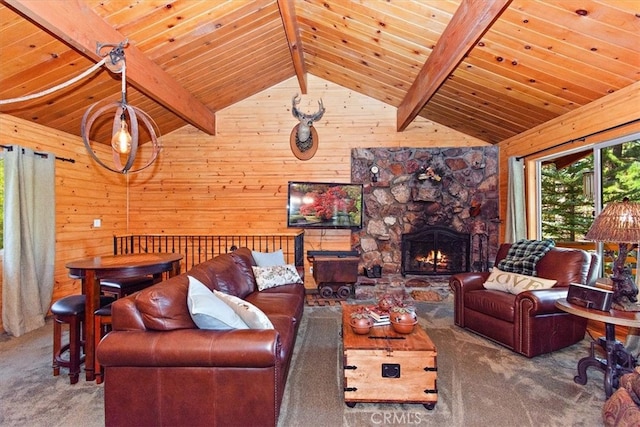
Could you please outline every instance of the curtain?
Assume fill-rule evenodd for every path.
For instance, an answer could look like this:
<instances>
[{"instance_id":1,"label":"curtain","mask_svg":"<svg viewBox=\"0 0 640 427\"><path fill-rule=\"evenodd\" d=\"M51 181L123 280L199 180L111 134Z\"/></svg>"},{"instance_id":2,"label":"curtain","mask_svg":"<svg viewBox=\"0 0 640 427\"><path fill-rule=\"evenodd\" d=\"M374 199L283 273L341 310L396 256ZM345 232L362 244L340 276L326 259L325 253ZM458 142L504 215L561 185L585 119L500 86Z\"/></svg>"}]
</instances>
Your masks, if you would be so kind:
<instances>
[{"instance_id":1,"label":"curtain","mask_svg":"<svg viewBox=\"0 0 640 427\"><path fill-rule=\"evenodd\" d=\"M51 154L37 154L26 148L14 146L4 152L5 188L4 217L4 247L2 309L3 327L8 334L18 336L43 326L51 301L54 281L55 245L55 156Z\"/></svg>"},{"instance_id":2,"label":"curtain","mask_svg":"<svg viewBox=\"0 0 640 427\"><path fill-rule=\"evenodd\" d=\"M506 224L505 243L512 243L527 237L526 226L525 194L524 183L524 161L515 157L509 157L508 162L509 168L508 181Z\"/></svg>"}]
</instances>

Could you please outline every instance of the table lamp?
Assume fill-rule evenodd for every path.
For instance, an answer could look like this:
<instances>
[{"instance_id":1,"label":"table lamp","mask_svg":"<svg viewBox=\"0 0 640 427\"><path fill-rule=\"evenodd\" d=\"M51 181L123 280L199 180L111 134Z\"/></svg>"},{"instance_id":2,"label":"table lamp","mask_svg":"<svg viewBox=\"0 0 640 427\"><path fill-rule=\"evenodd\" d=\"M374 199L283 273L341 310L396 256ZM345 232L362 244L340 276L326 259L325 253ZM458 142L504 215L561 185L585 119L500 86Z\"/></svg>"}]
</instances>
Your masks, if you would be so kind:
<instances>
[{"instance_id":1,"label":"table lamp","mask_svg":"<svg viewBox=\"0 0 640 427\"><path fill-rule=\"evenodd\" d=\"M621 202L610 202L595 219L584 239L599 242L619 243L618 255L614 260L612 271L613 297L613 303L622 307L628 307L629 303L637 302L638 289L629 268L624 265L629 251L637 247L640 240L640 203L630 202L627 197Z\"/></svg>"}]
</instances>

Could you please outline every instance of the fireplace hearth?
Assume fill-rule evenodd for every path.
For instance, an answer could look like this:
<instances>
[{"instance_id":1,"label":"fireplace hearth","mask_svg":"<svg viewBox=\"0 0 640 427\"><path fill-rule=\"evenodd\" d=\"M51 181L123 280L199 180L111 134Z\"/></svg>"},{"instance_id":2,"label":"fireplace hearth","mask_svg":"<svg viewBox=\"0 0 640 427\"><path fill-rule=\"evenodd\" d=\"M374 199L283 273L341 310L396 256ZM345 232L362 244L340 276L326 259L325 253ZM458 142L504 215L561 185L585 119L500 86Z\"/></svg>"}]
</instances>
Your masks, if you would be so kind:
<instances>
[{"instance_id":1,"label":"fireplace hearth","mask_svg":"<svg viewBox=\"0 0 640 427\"><path fill-rule=\"evenodd\" d=\"M470 263L471 241L470 234L457 232L446 227L440 226L432 226L410 233L406 233L401 236L401 252L402 256L401 267L401 274L404 276L408 274L415 275L447 275L470 271Z\"/></svg>"}]
</instances>

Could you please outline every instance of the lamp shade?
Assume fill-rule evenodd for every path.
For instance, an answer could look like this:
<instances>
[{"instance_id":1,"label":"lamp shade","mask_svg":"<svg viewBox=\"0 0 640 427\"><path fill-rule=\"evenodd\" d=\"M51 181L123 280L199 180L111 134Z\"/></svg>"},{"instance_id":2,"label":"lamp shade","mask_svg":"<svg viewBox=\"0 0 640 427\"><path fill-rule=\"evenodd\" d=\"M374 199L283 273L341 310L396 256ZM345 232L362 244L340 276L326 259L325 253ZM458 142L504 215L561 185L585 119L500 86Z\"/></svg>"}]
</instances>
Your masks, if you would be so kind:
<instances>
[{"instance_id":1,"label":"lamp shade","mask_svg":"<svg viewBox=\"0 0 640 427\"><path fill-rule=\"evenodd\" d=\"M604 209L595 219L589 230L585 235L585 239L598 242L625 243L636 243L640 242L640 203L635 202L631 202L625 199L623 202L610 202Z\"/></svg>"}]
</instances>

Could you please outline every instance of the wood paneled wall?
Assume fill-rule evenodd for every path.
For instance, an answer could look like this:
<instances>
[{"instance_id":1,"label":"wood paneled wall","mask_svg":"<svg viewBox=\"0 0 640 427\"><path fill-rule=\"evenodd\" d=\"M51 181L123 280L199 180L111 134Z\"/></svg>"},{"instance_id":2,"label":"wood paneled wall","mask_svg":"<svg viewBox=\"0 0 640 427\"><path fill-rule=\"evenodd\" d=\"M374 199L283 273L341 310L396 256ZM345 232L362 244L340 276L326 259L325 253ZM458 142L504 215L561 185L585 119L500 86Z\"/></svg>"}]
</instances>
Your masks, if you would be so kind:
<instances>
[{"instance_id":1,"label":"wood paneled wall","mask_svg":"<svg viewBox=\"0 0 640 427\"><path fill-rule=\"evenodd\" d=\"M319 147L314 157L307 161L298 160L290 150L290 132L298 122L291 114L292 96L300 92L295 77L217 113L217 135L210 136L192 127L186 127L163 137L163 152L154 170L133 176L130 183L130 233L218 233L241 234L286 231L286 201L288 180L349 182L351 149L358 147L408 147L478 146L486 143L442 126L419 118L404 132L396 133L396 109L372 99L310 75L308 79L308 94L303 96L299 108L309 114L318 110L317 100L322 99L327 112L315 126L319 137ZM305 233L305 250L346 250L352 248L350 231L318 230ZM307 268L307 286L310 275Z\"/></svg>"},{"instance_id":2,"label":"wood paneled wall","mask_svg":"<svg viewBox=\"0 0 640 427\"><path fill-rule=\"evenodd\" d=\"M64 264L70 260L87 256L111 254L113 234L137 233L196 234L200 233L239 234L285 231L287 182L291 180L350 181L350 150L355 147L378 146L478 146L486 143L420 118L404 133L395 133L396 109L309 75L308 95L304 96L299 108L307 112L317 111L317 99L322 98L327 111L317 126L320 144L316 157L305 162L294 157L289 148L289 134L298 121L291 115L291 97L300 91L294 78L217 113L217 136L209 136L190 126L163 137L163 151L155 164L144 172L126 177L102 169L88 156L80 137L62 133L7 115L0 115L0 141L4 144L16 144L74 159L76 163L56 162L56 265L54 298L80 292L80 282L69 278ZM350 231L309 231L305 237L306 249L350 249ZM92 221L97 218L102 219L102 227L94 230Z\"/></svg>"},{"instance_id":3,"label":"wood paneled wall","mask_svg":"<svg viewBox=\"0 0 640 427\"><path fill-rule=\"evenodd\" d=\"M55 161L56 177L56 255L53 300L71 294L81 293L81 281L69 278L65 263L71 260L88 256L112 254L112 235L125 230L126 214L126 185L125 177L104 170L96 166L87 153L80 137L67 134L7 115L0 114L0 142L4 145L19 145L40 152L49 152L59 157L74 159L75 163ZM93 219L102 219L101 228L93 228ZM0 275L0 292L3 285ZM2 311L0 303L0 320Z\"/></svg>"},{"instance_id":4,"label":"wood paneled wall","mask_svg":"<svg viewBox=\"0 0 640 427\"><path fill-rule=\"evenodd\" d=\"M164 149L155 165L139 174L127 177L109 172L96 165L87 154L80 137L66 134L6 115L0 115L0 143L16 144L74 159L76 163L56 162L56 265L54 298L80 292L80 283L69 278L64 266L67 261L86 256L111 254L112 250L112 235L126 233L196 234L200 233L237 234L286 231L285 218L287 184L288 180L306 180L348 182L350 178L350 149L358 147L432 147L485 145L480 141L418 117L402 134L395 132L397 109L309 75L308 94L303 96L300 108L307 112L316 112L318 99L322 98L327 111L316 127L320 141L318 152L312 160L302 161L295 158L289 149L289 134L297 122L291 114L291 97L299 91L295 78L291 79L217 113L217 136L209 136L192 127L186 127L163 137ZM500 143L501 171L506 171L506 160L511 155L524 155L594 131L637 118L640 84L635 84L524 135ZM305 250L350 249L350 232L335 230L306 232ZM506 212L506 175L501 173L501 213ZM92 221L97 218L102 219L102 227L94 230Z\"/></svg>"}]
</instances>

